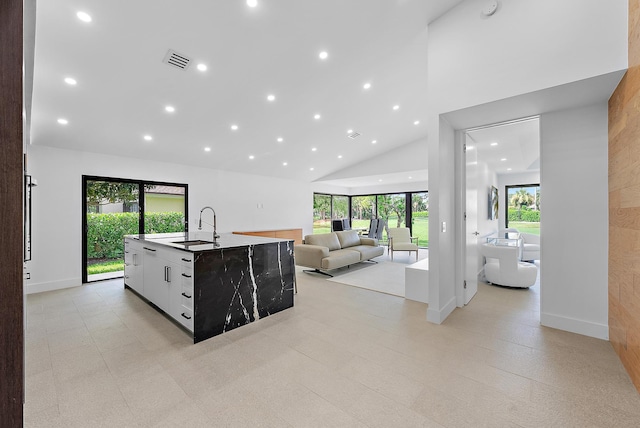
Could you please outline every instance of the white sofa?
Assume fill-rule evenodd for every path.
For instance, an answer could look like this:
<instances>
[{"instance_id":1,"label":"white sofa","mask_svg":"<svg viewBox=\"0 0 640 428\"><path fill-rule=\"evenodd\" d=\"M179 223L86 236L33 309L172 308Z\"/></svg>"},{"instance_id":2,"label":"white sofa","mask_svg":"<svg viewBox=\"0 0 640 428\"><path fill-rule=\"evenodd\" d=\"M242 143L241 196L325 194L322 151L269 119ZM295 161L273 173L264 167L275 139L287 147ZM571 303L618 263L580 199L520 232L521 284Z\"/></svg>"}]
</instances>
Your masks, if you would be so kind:
<instances>
[{"instance_id":1,"label":"white sofa","mask_svg":"<svg viewBox=\"0 0 640 428\"><path fill-rule=\"evenodd\" d=\"M296 265L312 268L314 270L304 272L315 272L330 276L325 270L331 270L368 260L383 255L384 249L378 245L378 241L374 238L360 237L355 230L328 233L324 234L306 235L303 244L295 245L294 249Z\"/></svg>"},{"instance_id":2,"label":"white sofa","mask_svg":"<svg viewBox=\"0 0 640 428\"><path fill-rule=\"evenodd\" d=\"M530 287L536 283L538 268L533 264L518 261L519 247L515 246L509 246L497 245L490 243L481 244L481 252L486 260L484 267L484 273L487 281L494 284L511 287L526 288Z\"/></svg>"}]
</instances>

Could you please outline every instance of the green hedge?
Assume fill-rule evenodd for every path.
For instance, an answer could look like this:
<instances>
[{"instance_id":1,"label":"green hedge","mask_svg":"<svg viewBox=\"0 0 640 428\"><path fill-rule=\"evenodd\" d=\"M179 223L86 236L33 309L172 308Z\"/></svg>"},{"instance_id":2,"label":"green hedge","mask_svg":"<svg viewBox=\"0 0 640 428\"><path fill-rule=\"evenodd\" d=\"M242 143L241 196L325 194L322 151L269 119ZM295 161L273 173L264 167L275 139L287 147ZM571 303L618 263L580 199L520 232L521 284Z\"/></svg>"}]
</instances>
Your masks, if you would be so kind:
<instances>
[{"instance_id":1,"label":"green hedge","mask_svg":"<svg viewBox=\"0 0 640 428\"><path fill-rule=\"evenodd\" d=\"M415 211L417 212L412 212L412 216L416 218L428 218L429 216L429 212L427 211Z\"/></svg>"},{"instance_id":2,"label":"green hedge","mask_svg":"<svg viewBox=\"0 0 640 428\"><path fill-rule=\"evenodd\" d=\"M138 213L105 213L103 214L87 214L87 255L89 259L102 258L121 258L123 254L123 236L129 234L138 234ZM184 231L184 214L179 212L164 212L162 213L145 213L145 220L147 233L163 233Z\"/></svg>"},{"instance_id":3,"label":"green hedge","mask_svg":"<svg viewBox=\"0 0 640 428\"><path fill-rule=\"evenodd\" d=\"M532 210L528 210L523 208L520 212L516 209L508 209L508 221L513 221L540 222L540 211Z\"/></svg>"}]
</instances>

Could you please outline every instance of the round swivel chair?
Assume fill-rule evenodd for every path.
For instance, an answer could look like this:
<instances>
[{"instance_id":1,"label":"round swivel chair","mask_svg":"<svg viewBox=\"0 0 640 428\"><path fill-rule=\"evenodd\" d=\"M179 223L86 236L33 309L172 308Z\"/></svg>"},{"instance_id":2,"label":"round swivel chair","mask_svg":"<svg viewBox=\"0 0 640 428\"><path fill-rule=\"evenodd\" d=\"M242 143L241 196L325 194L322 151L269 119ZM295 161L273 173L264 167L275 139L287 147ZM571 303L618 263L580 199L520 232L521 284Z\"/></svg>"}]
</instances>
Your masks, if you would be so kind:
<instances>
[{"instance_id":1,"label":"round swivel chair","mask_svg":"<svg viewBox=\"0 0 640 428\"><path fill-rule=\"evenodd\" d=\"M481 251L486 260L484 271L487 281L493 284L511 287L526 288L530 287L535 284L537 277L537 266L519 261L519 254L520 248L517 246L507 246L497 245L490 243L481 244Z\"/></svg>"}]
</instances>

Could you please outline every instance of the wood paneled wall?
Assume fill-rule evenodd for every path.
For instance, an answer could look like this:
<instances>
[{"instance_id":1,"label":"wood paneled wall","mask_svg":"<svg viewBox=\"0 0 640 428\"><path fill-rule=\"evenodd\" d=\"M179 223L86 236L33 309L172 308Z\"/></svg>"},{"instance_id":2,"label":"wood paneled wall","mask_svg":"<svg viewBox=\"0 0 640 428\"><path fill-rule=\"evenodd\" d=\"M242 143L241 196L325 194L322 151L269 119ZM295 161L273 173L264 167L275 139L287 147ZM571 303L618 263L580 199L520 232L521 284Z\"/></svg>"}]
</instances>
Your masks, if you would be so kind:
<instances>
[{"instance_id":1,"label":"wood paneled wall","mask_svg":"<svg viewBox=\"0 0 640 428\"><path fill-rule=\"evenodd\" d=\"M22 83L23 45L23 29L22 0L0 0L0 183L0 367L0 427L19 427L23 425L24 357L23 293L23 188L24 184L23 169L23 125L22 121L23 91Z\"/></svg>"},{"instance_id":2,"label":"wood paneled wall","mask_svg":"<svg viewBox=\"0 0 640 428\"><path fill-rule=\"evenodd\" d=\"M622 80L609 101L609 322L610 340L636 387L640 392L640 0L629 0L629 68Z\"/></svg>"}]
</instances>

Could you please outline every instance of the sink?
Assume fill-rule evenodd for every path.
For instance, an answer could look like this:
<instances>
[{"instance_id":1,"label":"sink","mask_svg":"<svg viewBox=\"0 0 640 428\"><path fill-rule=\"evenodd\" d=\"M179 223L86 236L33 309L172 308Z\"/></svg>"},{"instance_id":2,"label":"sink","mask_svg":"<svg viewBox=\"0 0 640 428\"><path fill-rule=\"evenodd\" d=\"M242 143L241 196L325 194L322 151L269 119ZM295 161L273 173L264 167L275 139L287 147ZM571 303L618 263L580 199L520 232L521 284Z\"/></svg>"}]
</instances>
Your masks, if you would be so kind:
<instances>
[{"instance_id":1,"label":"sink","mask_svg":"<svg viewBox=\"0 0 640 428\"><path fill-rule=\"evenodd\" d=\"M196 240L186 240L184 241L174 241L171 243L184 245L186 246L195 245L214 244L213 243L212 241Z\"/></svg>"}]
</instances>

